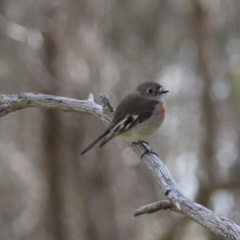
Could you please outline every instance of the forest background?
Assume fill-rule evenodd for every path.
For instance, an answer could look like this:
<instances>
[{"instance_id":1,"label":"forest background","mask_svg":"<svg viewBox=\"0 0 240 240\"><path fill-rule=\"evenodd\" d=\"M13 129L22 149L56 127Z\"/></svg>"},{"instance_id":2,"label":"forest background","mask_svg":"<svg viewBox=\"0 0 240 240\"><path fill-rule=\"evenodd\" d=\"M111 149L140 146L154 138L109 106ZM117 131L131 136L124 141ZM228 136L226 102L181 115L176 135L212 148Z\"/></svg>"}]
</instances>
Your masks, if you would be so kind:
<instances>
[{"instance_id":1,"label":"forest background","mask_svg":"<svg viewBox=\"0 0 240 240\"><path fill-rule=\"evenodd\" d=\"M160 156L185 194L190 198L219 214L229 218L240 226L240 127L240 0L148 0L67 0L0 0L0 93L13 94L23 92L36 92L80 99L86 99L90 92L94 94L96 101L100 103L99 94L106 93L114 106L137 85L145 81L157 81L170 91L166 98L168 111L166 120L158 132L148 140L150 145ZM22 110L3 117L0 122L0 239L9 240L95 240L99 239L110 240L182 240L214 240L223 239L187 219L169 211L162 211L149 215L134 218L133 213L138 207L165 198L149 171L119 137L100 149L96 147L84 156L80 155L81 150L105 129L106 125L98 120L85 114L67 113L36 108Z\"/></svg>"}]
</instances>

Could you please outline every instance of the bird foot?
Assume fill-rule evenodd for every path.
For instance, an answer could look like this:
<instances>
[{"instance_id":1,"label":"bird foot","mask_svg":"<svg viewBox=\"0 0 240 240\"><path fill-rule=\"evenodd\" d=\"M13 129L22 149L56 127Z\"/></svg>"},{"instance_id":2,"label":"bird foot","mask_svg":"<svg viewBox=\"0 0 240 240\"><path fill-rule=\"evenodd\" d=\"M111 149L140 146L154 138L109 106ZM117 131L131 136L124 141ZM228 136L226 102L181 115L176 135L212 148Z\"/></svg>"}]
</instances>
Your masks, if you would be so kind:
<instances>
[{"instance_id":1,"label":"bird foot","mask_svg":"<svg viewBox=\"0 0 240 240\"><path fill-rule=\"evenodd\" d=\"M144 141L141 141L137 142L133 142L132 145L141 144L142 146L145 150L143 154L142 153L140 158L141 158L142 161L142 157L143 158L145 154L149 154L150 153L156 155L158 157L159 157L157 153L155 153L152 149L150 150L145 146L150 144L147 143L149 142Z\"/></svg>"}]
</instances>

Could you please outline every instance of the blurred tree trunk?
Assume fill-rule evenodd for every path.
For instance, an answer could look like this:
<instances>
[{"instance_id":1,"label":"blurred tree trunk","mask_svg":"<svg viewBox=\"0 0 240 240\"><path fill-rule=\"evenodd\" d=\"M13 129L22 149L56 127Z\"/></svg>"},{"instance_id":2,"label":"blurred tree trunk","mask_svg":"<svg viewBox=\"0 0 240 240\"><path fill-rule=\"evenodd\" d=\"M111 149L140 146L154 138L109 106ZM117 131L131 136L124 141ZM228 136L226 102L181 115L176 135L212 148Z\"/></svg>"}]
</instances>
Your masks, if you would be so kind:
<instances>
[{"instance_id":1,"label":"blurred tree trunk","mask_svg":"<svg viewBox=\"0 0 240 240\"><path fill-rule=\"evenodd\" d=\"M213 183L216 179L217 175L217 171L212 171L217 168L217 166L214 158L215 156L214 146L216 139L218 122L216 112L216 106L211 96L210 95L210 91L213 83L209 72L210 63L214 60L215 48L216 43L214 39L214 33L210 23L208 20L208 16L202 5L202 0L195 0L194 9L194 16L195 16L193 29L195 29L196 37L196 41L198 45L198 71L199 75L203 82L203 91L201 99L202 113L202 121L204 132L204 137L202 142L201 159L202 164L203 162L203 167L207 174L206 173L203 180L201 178L202 184L206 184ZM206 205L206 200L202 199L201 204Z\"/></svg>"},{"instance_id":2,"label":"blurred tree trunk","mask_svg":"<svg viewBox=\"0 0 240 240\"><path fill-rule=\"evenodd\" d=\"M197 198L197 202L207 207L211 194L205 194L205 189L209 187L217 181L218 181L217 169L218 167L215 161L215 145L217 134L218 121L216 111L216 105L210 95L210 91L212 84L212 80L209 71L210 62L215 58L215 45L214 32L208 19L208 15L202 5L203 4L202 0L194 0L192 15L193 23L192 27L194 36L198 47L198 56L197 60L198 64L197 70L201 81L203 81L203 89L201 99L201 111L202 119L201 117L202 125L204 130L202 143L200 151L200 161L202 173L199 176L199 189ZM184 236L184 231L172 231L165 234L164 239L168 240L175 239L179 239L181 232ZM183 220L175 224L179 225L180 223L181 228L185 228L185 226L191 222L187 220ZM218 239L223 239L209 232L210 238L216 240Z\"/></svg>"},{"instance_id":3,"label":"blurred tree trunk","mask_svg":"<svg viewBox=\"0 0 240 240\"><path fill-rule=\"evenodd\" d=\"M60 156L59 151L61 139L60 133L61 129L60 117L58 112L53 111L43 110L44 114L43 135L42 139L43 145L43 158L45 159L46 167L46 172L47 182L49 186L48 198L48 205L46 211L46 218L45 227L47 231L54 239L58 240L62 240L66 239L64 236L62 231L63 227L61 220L62 210L62 200L59 183L60 167ZM58 75L53 65L55 59L58 53L58 49L54 41L48 32L45 32L44 37L44 44L43 48L45 57L43 62L48 72L56 79ZM48 91L52 94L57 94L56 86L53 82L49 82Z\"/></svg>"},{"instance_id":4,"label":"blurred tree trunk","mask_svg":"<svg viewBox=\"0 0 240 240\"><path fill-rule=\"evenodd\" d=\"M217 112L217 107L212 98L210 92L213 82L210 75L209 69L211 61L213 61L216 56L216 42L214 37L215 33L209 21L209 17L207 12L202 5L204 4L202 0L194 0L194 11L193 9L194 16L193 27L195 30L196 37L196 41L198 46L198 71L199 75L203 82L203 90L201 98L202 116L201 120L204 131L204 134L202 142L202 147L200 151L200 160L202 171L204 171L200 177L200 184L197 202L203 205L203 206L207 206L210 199L211 195L204 194L204 189L205 189L219 181L218 176L218 165L216 164L215 153L215 145L217 138L217 129L218 125ZM209 231L209 235L212 240L219 240L223 238L218 236L210 232Z\"/></svg>"},{"instance_id":5,"label":"blurred tree trunk","mask_svg":"<svg viewBox=\"0 0 240 240\"><path fill-rule=\"evenodd\" d=\"M95 133L99 125L94 126L95 131L92 131L94 123L89 118L89 116L81 116L81 122L79 122L79 116L62 116L61 113L50 111L44 111L43 140L47 175L49 186L49 198L47 212L46 230L57 240L72 239L86 239L90 240L103 239L107 240L118 239L118 233L115 222L115 208L113 194L111 186L112 183L110 165L110 160L102 163L97 160L104 158L104 149L101 149L102 158L99 154L95 162L92 157L85 163L83 157L79 158L79 154L82 140L84 135L91 134L95 137ZM54 34L49 30L44 33L44 56L45 54L44 64L47 70L51 75L58 82L52 81L48 83L48 93L59 95L63 95L64 88L58 88L66 85L61 84L61 74L56 70L55 66L56 58L63 50L59 45L56 32ZM71 96L78 98L85 98L89 90L83 88L79 90L80 94L76 95L77 90L69 88ZM84 22L82 15L83 9L81 9L79 19ZM74 11L74 15L76 13L77 5ZM82 2L77 4L82 6ZM76 16L75 21L76 25Z\"/></svg>"}]
</instances>

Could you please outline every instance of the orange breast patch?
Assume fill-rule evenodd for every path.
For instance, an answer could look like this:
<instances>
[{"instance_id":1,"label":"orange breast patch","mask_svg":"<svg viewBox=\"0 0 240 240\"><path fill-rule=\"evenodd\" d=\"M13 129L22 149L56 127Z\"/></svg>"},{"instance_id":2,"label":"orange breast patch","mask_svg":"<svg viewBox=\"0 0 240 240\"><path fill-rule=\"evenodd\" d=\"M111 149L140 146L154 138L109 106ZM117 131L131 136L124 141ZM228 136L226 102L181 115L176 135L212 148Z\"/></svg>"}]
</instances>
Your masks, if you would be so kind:
<instances>
[{"instance_id":1,"label":"orange breast patch","mask_svg":"<svg viewBox=\"0 0 240 240\"><path fill-rule=\"evenodd\" d=\"M165 115L167 111L167 109L165 103L161 103L161 108L163 109L161 109L163 114Z\"/></svg>"}]
</instances>

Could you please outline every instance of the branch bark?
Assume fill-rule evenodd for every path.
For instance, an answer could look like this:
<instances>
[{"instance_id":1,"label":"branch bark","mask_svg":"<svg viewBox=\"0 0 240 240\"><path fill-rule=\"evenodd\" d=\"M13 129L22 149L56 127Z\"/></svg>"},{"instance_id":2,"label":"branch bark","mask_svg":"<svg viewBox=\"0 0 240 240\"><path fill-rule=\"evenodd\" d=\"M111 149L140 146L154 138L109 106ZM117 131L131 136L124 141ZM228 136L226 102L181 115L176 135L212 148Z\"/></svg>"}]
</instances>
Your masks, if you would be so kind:
<instances>
[{"instance_id":1,"label":"branch bark","mask_svg":"<svg viewBox=\"0 0 240 240\"><path fill-rule=\"evenodd\" d=\"M143 163L149 168L156 179L161 189L165 194L167 199L151 204L139 208L134 214L136 216L147 213L152 213L159 210L167 209L183 215L196 222L215 233L224 237L227 239L235 240L240 239L240 227L232 221L224 217L219 216L203 206L192 201L184 196L183 192L182 192L166 167L160 159L155 155L150 152L144 155L142 159ZM106 96L102 94L102 99L104 103L103 107L95 103L92 94L89 94L88 100L79 100L63 97L49 95L29 93L19 93L21 94L12 95L0 94L0 118L10 113L24 108L33 107L40 107L42 108L60 110L70 112L88 113L107 123L111 122L113 109L110 104ZM146 150L142 144L133 144L127 143L140 158ZM151 150L149 146L144 146L150 150ZM106 110L110 108L110 112Z\"/></svg>"}]
</instances>

